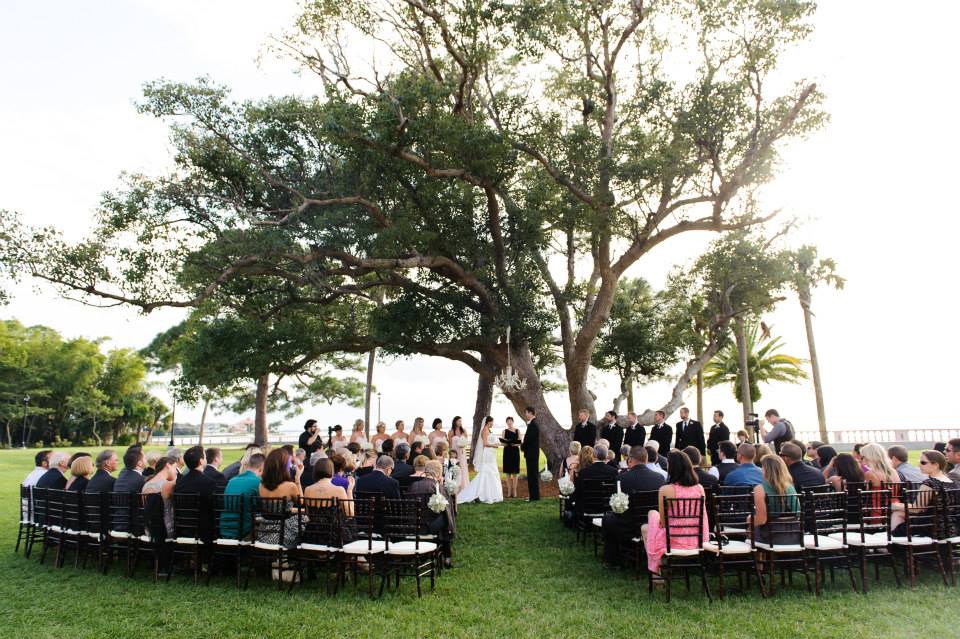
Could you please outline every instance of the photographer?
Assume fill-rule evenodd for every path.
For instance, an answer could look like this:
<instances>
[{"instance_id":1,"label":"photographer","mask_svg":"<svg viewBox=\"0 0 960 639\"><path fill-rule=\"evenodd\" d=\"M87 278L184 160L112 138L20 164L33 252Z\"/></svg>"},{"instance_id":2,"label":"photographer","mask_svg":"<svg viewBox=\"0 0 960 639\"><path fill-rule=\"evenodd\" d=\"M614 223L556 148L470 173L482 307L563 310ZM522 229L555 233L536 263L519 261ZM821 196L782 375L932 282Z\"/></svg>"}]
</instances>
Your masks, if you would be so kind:
<instances>
[{"instance_id":1,"label":"photographer","mask_svg":"<svg viewBox=\"0 0 960 639\"><path fill-rule=\"evenodd\" d=\"M787 420L780 417L778 411L774 409L768 409L765 414L765 421L772 426L771 430L768 432L764 425L759 426L763 438L763 442L768 444L772 443L777 454L780 454L781 445L794 439L794 430L792 424Z\"/></svg>"},{"instance_id":2,"label":"photographer","mask_svg":"<svg viewBox=\"0 0 960 639\"><path fill-rule=\"evenodd\" d=\"M319 428L317 424L317 420L312 419L308 419L304 426L304 432L299 436L298 446L306 452L306 458L309 459L313 452L320 449L322 445L322 440L319 433Z\"/></svg>"}]
</instances>

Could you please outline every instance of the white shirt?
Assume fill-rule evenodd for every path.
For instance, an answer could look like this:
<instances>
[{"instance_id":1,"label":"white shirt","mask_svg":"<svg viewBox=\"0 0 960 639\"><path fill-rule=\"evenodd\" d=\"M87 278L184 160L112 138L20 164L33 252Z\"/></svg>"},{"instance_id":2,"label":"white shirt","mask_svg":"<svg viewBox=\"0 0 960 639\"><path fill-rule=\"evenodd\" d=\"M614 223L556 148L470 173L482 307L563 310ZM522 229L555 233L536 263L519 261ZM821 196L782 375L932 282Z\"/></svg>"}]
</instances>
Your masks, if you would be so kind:
<instances>
[{"instance_id":1,"label":"white shirt","mask_svg":"<svg viewBox=\"0 0 960 639\"><path fill-rule=\"evenodd\" d=\"M28 475L22 483L23 486L27 487L31 487L36 485L40 478L46 473L48 469L41 467L35 467Z\"/></svg>"},{"instance_id":2,"label":"white shirt","mask_svg":"<svg viewBox=\"0 0 960 639\"><path fill-rule=\"evenodd\" d=\"M712 476L720 480L720 475L717 466L712 466L707 472ZM720 464L737 463L733 460L724 459L719 461Z\"/></svg>"},{"instance_id":3,"label":"white shirt","mask_svg":"<svg viewBox=\"0 0 960 639\"><path fill-rule=\"evenodd\" d=\"M657 463L649 463L649 462L644 465L649 469L657 473L665 480L667 479L668 475L666 471Z\"/></svg>"}]
</instances>

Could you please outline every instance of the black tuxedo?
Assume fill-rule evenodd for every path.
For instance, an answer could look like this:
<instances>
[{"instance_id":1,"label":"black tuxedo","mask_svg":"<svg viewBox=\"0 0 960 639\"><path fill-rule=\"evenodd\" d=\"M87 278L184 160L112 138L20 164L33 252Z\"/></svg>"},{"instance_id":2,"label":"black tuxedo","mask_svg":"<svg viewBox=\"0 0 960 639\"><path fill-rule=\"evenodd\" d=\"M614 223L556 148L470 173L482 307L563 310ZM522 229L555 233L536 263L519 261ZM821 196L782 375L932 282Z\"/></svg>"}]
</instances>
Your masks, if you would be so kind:
<instances>
[{"instance_id":1,"label":"black tuxedo","mask_svg":"<svg viewBox=\"0 0 960 639\"><path fill-rule=\"evenodd\" d=\"M662 477L642 464L637 465L619 475L618 479L621 485L621 491L627 494L638 492L644 492L658 490L663 485L664 481Z\"/></svg>"},{"instance_id":2,"label":"black tuxedo","mask_svg":"<svg viewBox=\"0 0 960 639\"><path fill-rule=\"evenodd\" d=\"M646 440L646 430L644 426L637 424L632 427L627 427L624 432L624 444L631 446L642 446Z\"/></svg>"},{"instance_id":3,"label":"black tuxedo","mask_svg":"<svg viewBox=\"0 0 960 639\"><path fill-rule=\"evenodd\" d=\"M445 558L452 558L452 542L456 532L455 507L455 498L450 498L445 510L437 514L425 508L424 510L423 531L438 536L442 553ZM437 482L433 478L425 477L410 486L406 493L406 498L419 497L425 505L431 496L437 492Z\"/></svg>"},{"instance_id":4,"label":"black tuxedo","mask_svg":"<svg viewBox=\"0 0 960 639\"><path fill-rule=\"evenodd\" d=\"M62 490L65 488L67 481L63 473L57 468L51 468L38 479L35 488L52 489L57 489Z\"/></svg>"},{"instance_id":5,"label":"black tuxedo","mask_svg":"<svg viewBox=\"0 0 960 639\"><path fill-rule=\"evenodd\" d=\"M788 469L792 478L795 488L799 492L814 486L820 486L826 483L825 479L820 471L802 462L796 462L789 465Z\"/></svg>"},{"instance_id":6,"label":"black tuxedo","mask_svg":"<svg viewBox=\"0 0 960 639\"><path fill-rule=\"evenodd\" d=\"M212 497L216 491L216 485L214 481L205 475L199 470L193 469L184 474L179 476L174 487L174 494L198 494L205 497Z\"/></svg>"},{"instance_id":7,"label":"black tuxedo","mask_svg":"<svg viewBox=\"0 0 960 639\"><path fill-rule=\"evenodd\" d=\"M711 465L715 466L719 463L718 450L719 442L730 440L730 434L729 427L722 421L719 423L713 424L710 429L707 441L707 448L710 454Z\"/></svg>"},{"instance_id":8,"label":"black tuxedo","mask_svg":"<svg viewBox=\"0 0 960 639\"><path fill-rule=\"evenodd\" d=\"M133 493L140 494L145 480L141 474L133 470L125 468L120 471L116 480L113 485L113 492L129 494Z\"/></svg>"},{"instance_id":9,"label":"black tuxedo","mask_svg":"<svg viewBox=\"0 0 960 639\"><path fill-rule=\"evenodd\" d=\"M608 441L610 445L610 449L616 454L615 460L619 462L621 458L620 451L624 438L624 431L622 427L615 423L611 425L606 424L601 428L599 437Z\"/></svg>"},{"instance_id":10,"label":"black tuxedo","mask_svg":"<svg viewBox=\"0 0 960 639\"><path fill-rule=\"evenodd\" d=\"M665 422L658 426L653 424L650 434L650 440L657 441L659 445L658 453L665 457L671 448L673 437L673 428Z\"/></svg>"},{"instance_id":11,"label":"black tuxedo","mask_svg":"<svg viewBox=\"0 0 960 639\"><path fill-rule=\"evenodd\" d=\"M390 499L399 499L401 495L398 481L382 472L378 471L366 474L356 479L354 490L354 494L377 495Z\"/></svg>"},{"instance_id":12,"label":"black tuxedo","mask_svg":"<svg viewBox=\"0 0 960 639\"><path fill-rule=\"evenodd\" d=\"M394 467L391 476L394 480L400 481L409 477L413 474L413 467L405 461L401 461L395 460Z\"/></svg>"},{"instance_id":13,"label":"black tuxedo","mask_svg":"<svg viewBox=\"0 0 960 639\"><path fill-rule=\"evenodd\" d=\"M630 538L634 536L636 529L636 522L634 509L629 509L621 515L611 512L604 514L601 527L604 540L604 558L609 565L621 564L622 560L622 549ZM631 469L620 474L618 478L622 492L628 494L643 492L657 491L663 485L664 481L661 476L639 463Z\"/></svg>"},{"instance_id":14,"label":"black tuxedo","mask_svg":"<svg viewBox=\"0 0 960 639\"><path fill-rule=\"evenodd\" d=\"M706 454L706 449L702 424L698 421L694 420L688 420L685 427L682 421L676 424L676 447L679 451L688 446L693 446L698 449L702 456Z\"/></svg>"},{"instance_id":15,"label":"black tuxedo","mask_svg":"<svg viewBox=\"0 0 960 639\"><path fill-rule=\"evenodd\" d=\"M597 461L585 468L581 468L577 475L574 492L571 497L571 504L575 506L582 486L585 480L590 481L598 480L615 481L618 476L618 469L602 461Z\"/></svg>"},{"instance_id":16,"label":"black tuxedo","mask_svg":"<svg viewBox=\"0 0 960 639\"><path fill-rule=\"evenodd\" d=\"M705 490L713 489L716 490L720 484L720 480L701 468L696 468L695 470L700 483Z\"/></svg>"},{"instance_id":17,"label":"black tuxedo","mask_svg":"<svg viewBox=\"0 0 960 639\"><path fill-rule=\"evenodd\" d=\"M210 465L205 465L203 472L204 475L214 481L217 493L222 493L226 485L227 481L224 475L214 467Z\"/></svg>"},{"instance_id":18,"label":"black tuxedo","mask_svg":"<svg viewBox=\"0 0 960 639\"><path fill-rule=\"evenodd\" d=\"M115 478L109 473L102 469L98 469L87 485L86 490L87 493L105 493L112 492L115 481Z\"/></svg>"},{"instance_id":19,"label":"black tuxedo","mask_svg":"<svg viewBox=\"0 0 960 639\"><path fill-rule=\"evenodd\" d=\"M534 418L528 424L522 441L521 446L526 465L529 500L536 501L540 499L539 490L539 471L540 439L539 426Z\"/></svg>"},{"instance_id":20,"label":"black tuxedo","mask_svg":"<svg viewBox=\"0 0 960 639\"><path fill-rule=\"evenodd\" d=\"M597 432L596 425L588 421L585 423L577 423L574 428L573 440L579 442L583 446L594 446L597 436Z\"/></svg>"}]
</instances>

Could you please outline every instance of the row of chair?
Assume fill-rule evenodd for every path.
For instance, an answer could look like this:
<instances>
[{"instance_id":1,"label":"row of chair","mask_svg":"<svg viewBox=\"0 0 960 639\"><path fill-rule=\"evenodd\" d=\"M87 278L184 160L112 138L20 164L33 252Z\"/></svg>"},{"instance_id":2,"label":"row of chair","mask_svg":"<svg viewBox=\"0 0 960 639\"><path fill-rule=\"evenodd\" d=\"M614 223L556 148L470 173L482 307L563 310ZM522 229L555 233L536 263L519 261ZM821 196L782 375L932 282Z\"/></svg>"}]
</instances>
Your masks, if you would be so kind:
<instances>
[{"instance_id":1,"label":"row of chair","mask_svg":"<svg viewBox=\"0 0 960 639\"><path fill-rule=\"evenodd\" d=\"M734 570L743 589L744 576L756 575L763 597L775 591L774 573L779 568L782 583L795 572L802 572L810 589L810 571L814 572L814 592L821 594L825 568L847 570L853 589L868 592L868 562L875 565L875 580L879 580L881 563L890 567L899 587L901 583L895 556L902 555L912 587L917 583L919 558L929 558L938 568L945 584L956 583L955 562L960 556L960 489L933 491L905 484L885 484L875 491L864 485L850 485L845 492L834 492L827 486L815 487L796 495L767 495L767 511L779 514L768 521L762 541L752 523L756 515L753 495L749 489L721 487L719 492L705 491L705 498L665 500L663 525L666 531L667 551L660 565L668 601L672 578L683 575L689 588L689 572L699 573L705 594L711 597L706 577L709 571L719 578L720 597L725 597L725 576ZM601 530L604 513L610 512L609 500L615 489L615 481L584 480L578 489L572 517L578 540L593 539L595 555L602 538ZM644 570L646 553L641 532L649 511L658 509L658 490L630 494L628 512L623 514L636 525L629 544L638 579ZM904 510L903 528L894 537L891 523L894 502L915 505ZM709 537L703 538L703 516L708 517ZM570 498L561 496L561 512L569 507ZM655 576L648 573L648 587L652 592ZM860 588L854 576L854 567L859 567Z\"/></svg>"},{"instance_id":2,"label":"row of chair","mask_svg":"<svg viewBox=\"0 0 960 639\"><path fill-rule=\"evenodd\" d=\"M21 487L21 520L15 550L23 544L26 558L39 542L41 564L52 549L55 565L61 568L68 553L73 551L75 568L94 558L98 570L106 574L115 560L124 560L126 576L133 576L140 559L152 560L154 580L169 579L181 565L191 570L196 584L206 568L206 584L215 572L234 573L237 587L246 587L256 570L271 572L279 587L301 583L307 575L324 574L328 591L335 593L350 572L356 584L359 572L367 572L368 595L374 596L374 576L380 577L380 595L393 581L399 589L401 575L415 576L418 596L422 596L422 579L429 578L432 590L443 566L439 537L426 531L426 500L419 498L386 499L377 495L356 495L354 500L270 498L246 495L221 495L173 494L172 531L166 529L163 498L158 494L89 493Z\"/></svg>"}]
</instances>

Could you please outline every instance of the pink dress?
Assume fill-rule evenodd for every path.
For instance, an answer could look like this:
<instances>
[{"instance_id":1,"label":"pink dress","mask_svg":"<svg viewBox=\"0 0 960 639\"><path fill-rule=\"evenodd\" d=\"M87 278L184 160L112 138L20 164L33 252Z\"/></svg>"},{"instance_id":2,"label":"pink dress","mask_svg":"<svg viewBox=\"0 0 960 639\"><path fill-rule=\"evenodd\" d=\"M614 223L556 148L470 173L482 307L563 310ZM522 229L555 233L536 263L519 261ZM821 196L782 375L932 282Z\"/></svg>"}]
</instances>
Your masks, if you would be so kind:
<instances>
[{"instance_id":1,"label":"pink dress","mask_svg":"<svg viewBox=\"0 0 960 639\"><path fill-rule=\"evenodd\" d=\"M653 573L659 573L660 560L667 550L666 545L666 529L661 527L659 510L650 510L648 516L648 528L646 544L646 550L648 558L648 569ZM690 549L698 547L696 537L687 537L673 538L674 533L690 534L696 531L695 520L687 518L675 518L671 516L671 549ZM673 484L675 491L675 498L704 498L704 492L701 485L687 486ZM709 529L705 506L702 515L702 533L704 542L709 539Z\"/></svg>"},{"instance_id":2,"label":"pink dress","mask_svg":"<svg viewBox=\"0 0 960 639\"><path fill-rule=\"evenodd\" d=\"M467 457L465 447L458 446L457 441L460 435L451 437L451 448L457 453L458 463L460 470L459 479L460 487L460 491L464 490L467 486L469 482L469 473Z\"/></svg>"}]
</instances>

